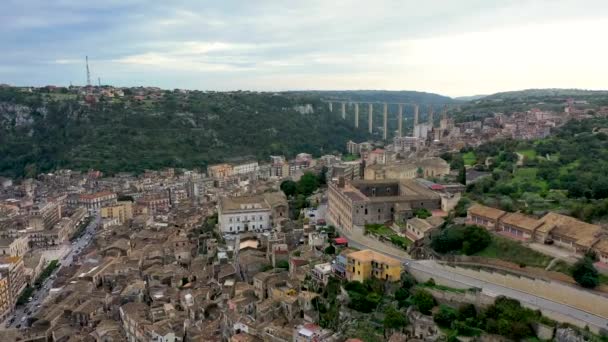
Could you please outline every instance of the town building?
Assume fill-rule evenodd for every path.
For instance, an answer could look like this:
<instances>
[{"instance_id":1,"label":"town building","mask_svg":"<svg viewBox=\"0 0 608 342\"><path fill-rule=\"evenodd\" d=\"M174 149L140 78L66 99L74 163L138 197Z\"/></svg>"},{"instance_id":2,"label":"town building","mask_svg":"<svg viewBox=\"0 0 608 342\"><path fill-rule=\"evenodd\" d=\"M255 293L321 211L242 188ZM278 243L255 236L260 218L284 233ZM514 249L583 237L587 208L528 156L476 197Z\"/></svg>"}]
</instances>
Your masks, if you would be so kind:
<instances>
[{"instance_id":1,"label":"town building","mask_svg":"<svg viewBox=\"0 0 608 342\"><path fill-rule=\"evenodd\" d=\"M116 203L117 199L116 193L107 191L100 192L88 194L82 194L73 199L67 200L70 204L83 207L90 211L98 211L101 207L109 205Z\"/></svg>"},{"instance_id":2,"label":"town building","mask_svg":"<svg viewBox=\"0 0 608 342\"><path fill-rule=\"evenodd\" d=\"M363 180L347 181L340 179L336 181L329 182L328 203L328 218L330 223L347 230L351 230L355 227L362 228L365 224L380 223L407 219L412 217L415 210L423 208L430 211L442 208L440 195L422 185L415 180Z\"/></svg>"},{"instance_id":3,"label":"town building","mask_svg":"<svg viewBox=\"0 0 608 342\"><path fill-rule=\"evenodd\" d=\"M431 158L416 159L401 161L397 163L383 164L378 164L366 166L364 174L364 179L369 180L398 179L413 179L419 177L438 177L446 175L450 173L450 166L446 161L440 158Z\"/></svg>"},{"instance_id":4,"label":"town building","mask_svg":"<svg viewBox=\"0 0 608 342\"><path fill-rule=\"evenodd\" d=\"M390 281L399 281L402 270L401 261L399 260L371 250L363 250L348 254L347 257L346 278L350 281L357 281L362 282L367 279L374 278Z\"/></svg>"},{"instance_id":5,"label":"town building","mask_svg":"<svg viewBox=\"0 0 608 342\"><path fill-rule=\"evenodd\" d=\"M403 232L406 237L414 242L420 240L430 240L431 236L444 222L444 220L440 217L432 216L426 219L422 219L415 217L407 220L405 229Z\"/></svg>"},{"instance_id":6,"label":"town building","mask_svg":"<svg viewBox=\"0 0 608 342\"><path fill-rule=\"evenodd\" d=\"M572 251L580 256L590 250L594 250L594 246L603 246L601 241L606 239L600 226L584 222L569 216L551 212L538 219L518 213L507 213L498 209L477 204L469 207L467 219L468 223L479 225L513 239L549 244Z\"/></svg>"},{"instance_id":7,"label":"town building","mask_svg":"<svg viewBox=\"0 0 608 342\"><path fill-rule=\"evenodd\" d=\"M282 193L267 193L260 195L255 195L236 197L221 197L218 210L218 221L221 233L238 233L251 231L260 232L271 229L274 223L283 218L287 217L288 211L287 201Z\"/></svg>"},{"instance_id":8,"label":"town building","mask_svg":"<svg viewBox=\"0 0 608 342\"><path fill-rule=\"evenodd\" d=\"M235 175L241 175L253 173L257 173L259 169L259 165L257 161L253 161L255 162L248 162L235 165L232 168L232 174Z\"/></svg>"},{"instance_id":9,"label":"town building","mask_svg":"<svg viewBox=\"0 0 608 342\"><path fill-rule=\"evenodd\" d=\"M11 313L13 306L11 302L10 291L9 280L4 274L0 273L0 320L5 321Z\"/></svg>"},{"instance_id":10,"label":"town building","mask_svg":"<svg viewBox=\"0 0 608 342\"><path fill-rule=\"evenodd\" d=\"M467 218L470 223L485 227L486 228L492 230L496 230L498 225L498 220L507 213L504 211L490 207L485 206L477 204L475 204L468 209L468 213Z\"/></svg>"},{"instance_id":11,"label":"town building","mask_svg":"<svg viewBox=\"0 0 608 342\"><path fill-rule=\"evenodd\" d=\"M0 277L8 279L8 287L9 289L8 294L11 311L14 307L19 296L26 286L24 263L22 257L10 256L0 257Z\"/></svg>"},{"instance_id":12,"label":"town building","mask_svg":"<svg viewBox=\"0 0 608 342\"><path fill-rule=\"evenodd\" d=\"M119 224L123 224L132 219L133 217L133 205L131 201L120 201L113 205L107 206L101 208L101 217L105 219L110 219L117 218Z\"/></svg>"},{"instance_id":13,"label":"town building","mask_svg":"<svg viewBox=\"0 0 608 342\"><path fill-rule=\"evenodd\" d=\"M27 235L22 235L22 236L10 238L0 239L0 255L5 256L15 256L19 257L19 256L23 257L30 249L29 243L29 239Z\"/></svg>"}]
</instances>

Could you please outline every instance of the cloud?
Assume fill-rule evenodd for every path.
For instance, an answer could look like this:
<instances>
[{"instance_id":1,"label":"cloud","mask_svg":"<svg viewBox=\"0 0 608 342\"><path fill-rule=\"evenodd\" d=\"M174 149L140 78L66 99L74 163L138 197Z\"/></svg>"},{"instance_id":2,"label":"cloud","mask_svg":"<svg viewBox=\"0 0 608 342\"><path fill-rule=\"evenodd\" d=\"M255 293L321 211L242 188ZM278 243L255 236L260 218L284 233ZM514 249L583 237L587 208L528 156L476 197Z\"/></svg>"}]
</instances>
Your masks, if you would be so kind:
<instances>
[{"instance_id":1,"label":"cloud","mask_svg":"<svg viewBox=\"0 0 608 342\"><path fill-rule=\"evenodd\" d=\"M602 87L607 73L602 57L606 55L602 34L608 30L608 2L597 0L587 0L583 6L576 0L516 0L498 3L481 0L427 0L423 2L403 0L351 0L290 2L229 0L214 2L179 0L170 2L135 0L114 0L91 3L73 0L24 0L6 2L0 15L0 42L4 50L0 57L0 68L11 71L6 81L15 84L64 84L83 80L84 56L89 55L92 74L116 85L151 84L169 88L184 87L207 89L359 89L369 88L430 90L450 95L461 95L540 86Z\"/></svg>"}]
</instances>

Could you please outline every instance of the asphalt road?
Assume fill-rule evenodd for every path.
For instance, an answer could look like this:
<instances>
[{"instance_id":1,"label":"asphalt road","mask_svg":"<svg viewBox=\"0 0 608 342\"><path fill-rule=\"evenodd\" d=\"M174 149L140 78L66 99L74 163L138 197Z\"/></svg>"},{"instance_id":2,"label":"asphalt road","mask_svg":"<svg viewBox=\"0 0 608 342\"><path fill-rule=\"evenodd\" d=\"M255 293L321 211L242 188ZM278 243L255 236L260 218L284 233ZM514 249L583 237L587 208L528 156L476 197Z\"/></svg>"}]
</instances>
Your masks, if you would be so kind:
<instances>
[{"instance_id":1,"label":"asphalt road","mask_svg":"<svg viewBox=\"0 0 608 342\"><path fill-rule=\"evenodd\" d=\"M84 248L89 245L93 238L95 230L98 226L101 219L98 214L89 224L81 236L72 243L70 252L63 258L59 260L60 266L44 281L43 286L39 289L34 291L32 295L32 301L16 308L12 315L5 321L3 326L7 328L16 327L24 327L28 318L33 316L38 312L40 307L49 294L52 287L53 279L58 271L65 266L70 266L73 262L75 256L79 255ZM11 323L11 318L15 318Z\"/></svg>"},{"instance_id":2,"label":"asphalt road","mask_svg":"<svg viewBox=\"0 0 608 342\"><path fill-rule=\"evenodd\" d=\"M483 289L484 292L494 295L502 295L519 300L520 302L525 303L538 308L562 314L585 322L591 326L593 325L599 328L608 329L608 319L603 318L567 305L549 300L530 294L502 286L496 284L483 281L470 277L446 271L437 267L437 264L431 260L420 260L416 261L409 261L406 268L425 272L469 286ZM603 305L599 302L598 305Z\"/></svg>"},{"instance_id":3,"label":"asphalt road","mask_svg":"<svg viewBox=\"0 0 608 342\"><path fill-rule=\"evenodd\" d=\"M436 277L440 277L461 283L467 286L481 288L485 292L497 296L502 295L519 300L520 302L525 303L534 307L562 314L582 321L591 326L608 329L608 319L606 319L573 307L530 294L495 284L483 281L470 277L450 272L437 268L437 264L431 260L414 260L405 255L404 251L399 251L392 247L378 241L356 233L351 233L341 232L349 241L349 245L359 249L370 249L383 254L402 260L408 269L414 269L428 273Z\"/></svg>"}]
</instances>

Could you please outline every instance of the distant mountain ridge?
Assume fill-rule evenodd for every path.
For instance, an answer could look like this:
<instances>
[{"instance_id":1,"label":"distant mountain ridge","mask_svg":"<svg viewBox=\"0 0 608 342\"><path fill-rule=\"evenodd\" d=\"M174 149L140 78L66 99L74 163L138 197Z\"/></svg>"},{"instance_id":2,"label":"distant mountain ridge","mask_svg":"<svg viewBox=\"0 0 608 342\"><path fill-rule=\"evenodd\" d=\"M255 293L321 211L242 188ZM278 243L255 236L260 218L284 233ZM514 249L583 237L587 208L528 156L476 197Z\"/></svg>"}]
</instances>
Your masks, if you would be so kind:
<instances>
[{"instance_id":1,"label":"distant mountain ridge","mask_svg":"<svg viewBox=\"0 0 608 342\"><path fill-rule=\"evenodd\" d=\"M537 89L527 89L515 91L500 92L483 97L487 100L498 99L516 99L520 98L543 97L568 96L583 96L604 95L608 95L608 90L594 90L559 88L541 88Z\"/></svg>"},{"instance_id":2,"label":"distant mountain ridge","mask_svg":"<svg viewBox=\"0 0 608 342\"><path fill-rule=\"evenodd\" d=\"M313 95L319 96L325 100L345 100L367 102L365 101L378 102L404 103L431 104L437 105L444 104L456 104L458 101L450 97L434 93L414 91L365 90L343 90L325 91L312 90L308 91L294 91L286 93Z\"/></svg>"}]
</instances>

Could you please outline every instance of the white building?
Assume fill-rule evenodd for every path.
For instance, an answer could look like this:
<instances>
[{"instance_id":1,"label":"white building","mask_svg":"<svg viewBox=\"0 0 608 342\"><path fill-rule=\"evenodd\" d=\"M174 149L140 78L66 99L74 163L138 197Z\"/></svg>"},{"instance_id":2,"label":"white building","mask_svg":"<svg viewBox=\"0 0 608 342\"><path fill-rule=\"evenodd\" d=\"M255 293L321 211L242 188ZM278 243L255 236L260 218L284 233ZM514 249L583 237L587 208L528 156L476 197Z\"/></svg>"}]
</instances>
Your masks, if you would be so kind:
<instances>
[{"instance_id":1,"label":"white building","mask_svg":"<svg viewBox=\"0 0 608 342\"><path fill-rule=\"evenodd\" d=\"M259 165L257 161L253 162L249 162L241 164L235 165L233 167L233 175L255 173L259 170Z\"/></svg>"},{"instance_id":2,"label":"white building","mask_svg":"<svg viewBox=\"0 0 608 342\"><path fill-rule=\"evenodd\" d=\"M221 198L218 211L218 219L221 233L237 233L251 231L260 232L271 228L271 206L268 204L263 196L245 196L243 197Z\"/></svg>"}]
</instances>

